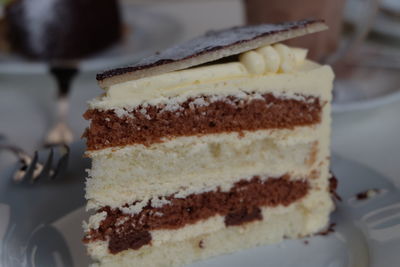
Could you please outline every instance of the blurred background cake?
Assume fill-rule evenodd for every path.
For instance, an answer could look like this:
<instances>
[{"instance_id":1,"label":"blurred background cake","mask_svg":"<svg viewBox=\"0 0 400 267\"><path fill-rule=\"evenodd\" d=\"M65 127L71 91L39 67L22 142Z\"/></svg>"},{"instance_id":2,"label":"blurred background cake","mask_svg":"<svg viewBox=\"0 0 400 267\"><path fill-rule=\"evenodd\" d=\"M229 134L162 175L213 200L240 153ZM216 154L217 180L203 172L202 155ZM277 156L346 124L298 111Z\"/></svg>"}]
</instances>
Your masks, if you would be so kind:
<instances>
[{"instance_id":1,"label":"blurred background cake","mask_svg":"<svg viewBox=\"0 0 400 267\"><path fill-rule=\"evenodd\" d=\"M7 35L12 49L28 57L36 59L74 59L81 58L99 51L108 47L119 40L121 36L121 20L117 0L16 0L12 0L6 5L4 13L7 27Z\"/></svg>"}]
</instances>

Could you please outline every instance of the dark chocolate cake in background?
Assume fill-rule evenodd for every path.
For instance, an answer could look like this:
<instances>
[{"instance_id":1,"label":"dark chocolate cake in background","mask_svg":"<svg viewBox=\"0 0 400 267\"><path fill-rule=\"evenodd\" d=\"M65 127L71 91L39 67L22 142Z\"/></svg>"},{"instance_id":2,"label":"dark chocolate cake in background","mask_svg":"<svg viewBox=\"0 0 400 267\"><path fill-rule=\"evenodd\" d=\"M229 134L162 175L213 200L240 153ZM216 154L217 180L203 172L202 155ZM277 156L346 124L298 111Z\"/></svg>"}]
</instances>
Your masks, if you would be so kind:
<instances>
[{"instance_id":1,"label":"dark chocolate cake in background","mask_svg":"<svg viewBox=\"0 0 400 267\"><path fill-rule=\"evenodd\" d=\"M49 60L56 59L78 59L102 50L108 47L119 40L121 36L121 21L118 4L118 0L12 0L7 5L5 9L5 17L7 25L7 36L13 50L23 55L33 59Z\"/></svg>"}]
</instances>

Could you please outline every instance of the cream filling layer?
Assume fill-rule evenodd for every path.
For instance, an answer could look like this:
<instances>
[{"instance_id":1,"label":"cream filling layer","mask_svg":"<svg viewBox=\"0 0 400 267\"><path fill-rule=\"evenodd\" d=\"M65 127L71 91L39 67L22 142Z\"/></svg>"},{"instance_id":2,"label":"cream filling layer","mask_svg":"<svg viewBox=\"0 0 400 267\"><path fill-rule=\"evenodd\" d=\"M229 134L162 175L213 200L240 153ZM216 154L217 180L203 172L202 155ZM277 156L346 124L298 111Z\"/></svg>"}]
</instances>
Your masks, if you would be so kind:
<instances>
[{"instance_id":1,"label":"cream filling layer","mask_svg":"<svg viewBox=\"0 0 400 267\"><path fill-rule=\"evenodd\" d=\"M321 100L330 101L332 84L334 76L332 70L329 66L322 66L310 61L305 61L296 72L289 73L257 74L249 73L244 65L239 62L214 65L201 67L168 73L152 77L129 81L114 85L107 89L104 95L89 102L89 108L102 110L113 109L124 109L131 110L140 105L153 105L177 103L181 103L189 98L201 95L209 95L245 97L244 92L249 93L261 93L259 94L271 93L277 97L303 100L302 95L310 95L319 97Z\"/></svg>"}]
</instances>

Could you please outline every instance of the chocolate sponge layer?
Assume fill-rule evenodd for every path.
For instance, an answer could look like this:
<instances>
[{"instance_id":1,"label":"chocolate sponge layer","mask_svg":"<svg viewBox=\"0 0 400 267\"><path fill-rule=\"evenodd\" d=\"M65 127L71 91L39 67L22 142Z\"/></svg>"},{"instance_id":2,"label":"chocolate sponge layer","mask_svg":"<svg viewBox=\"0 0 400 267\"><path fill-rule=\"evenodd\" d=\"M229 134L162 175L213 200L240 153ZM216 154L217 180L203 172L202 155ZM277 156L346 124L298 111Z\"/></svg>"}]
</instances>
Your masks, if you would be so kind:
<instances>
[{"instance_id":1,"label":"chocolate sponge layer","mask_svg":"<svg viewBox=\"0 0 400 267\"><path fill-rule=\"evenodd\" d=\"M152 207L150 201L140 213L132 215L124 214L120 209L102 208L98 212L106 211L107 215L98 228L89 232L84 239L87 242L98 240L109 240L109 251L114 254L127 249L138 249L144 245L152 243L150 231L162 229L177 229L217 215L225 216L225 226L234 226L262 219L261 207L274 207L280 205L287 206L306 196L309 190L309 183L305 180L290 181L288 175L276 178L272 177L265 180L255 176L249 180L244 179L238 182L228 191L221 191L218 187L217 191L206 192L198 194L192 194L184 198L176 198L172 195L165 198L169 203L159 207Z\"/></svg>"},{"instance_id":2,"label":"chocolate sponge layer","mask_svg":"<svg viewBox=\"0 0 400 267\"><path fill-rule=\"evenodd\" d=\"M229 96L212 101L210 96L203 96L196 98L191 98L182 103L174 110L166 109L166 105L148 106L139 106L131 111L126 111L127 116L118 117L113 110L104 110L91 109L86 111L84 118L92 122L84 134L87 140L88 150L95 150L110 147L137 144L149 145L153 143L161 143L163 138L169 138L185 136L199 136L207 134L248 131L267 129L292 129L296 126L305 126L320 123L321 119L321 111L323 105L317 97L300 95L295 99L275 97L272 93L267 93L258 98L253 98L247 101L235 96ZM200 97L202 105L198 105Z\"/></svg>"}]
</instances>

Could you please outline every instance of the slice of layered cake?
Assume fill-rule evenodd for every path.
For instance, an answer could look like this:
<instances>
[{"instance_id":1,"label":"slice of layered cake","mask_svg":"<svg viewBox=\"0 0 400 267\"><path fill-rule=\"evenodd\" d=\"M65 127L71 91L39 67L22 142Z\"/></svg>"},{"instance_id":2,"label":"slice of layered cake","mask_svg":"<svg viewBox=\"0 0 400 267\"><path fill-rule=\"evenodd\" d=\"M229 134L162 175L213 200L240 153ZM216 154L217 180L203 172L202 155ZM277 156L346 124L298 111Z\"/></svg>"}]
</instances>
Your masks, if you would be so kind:
<instances>
[{"instance_id":1,"label":"slice of layered cake","mask_svg":"<svg viewBox=\"0 0 400 267\"><path fill-rule=\"evenodd\" d=\"M278 242L285 238L297 238L316 233L328 225L328 218L333 206L329 191L329 158L330 106L333 75L330 67L317 64L306 59L307 50L288 47L278 42L326 29L324 22L312 20L291 23L242 27L210 33L147 59L137 64L100 73L97 78L105 93L91 102L84 117L92 122L84 135L87 139L87 155L93 160L86 187L87 208L95 211L85 226L85 242L92 258L102 266L177 266L213 256L263 244Z\"/></svg>"}]
</instances>

